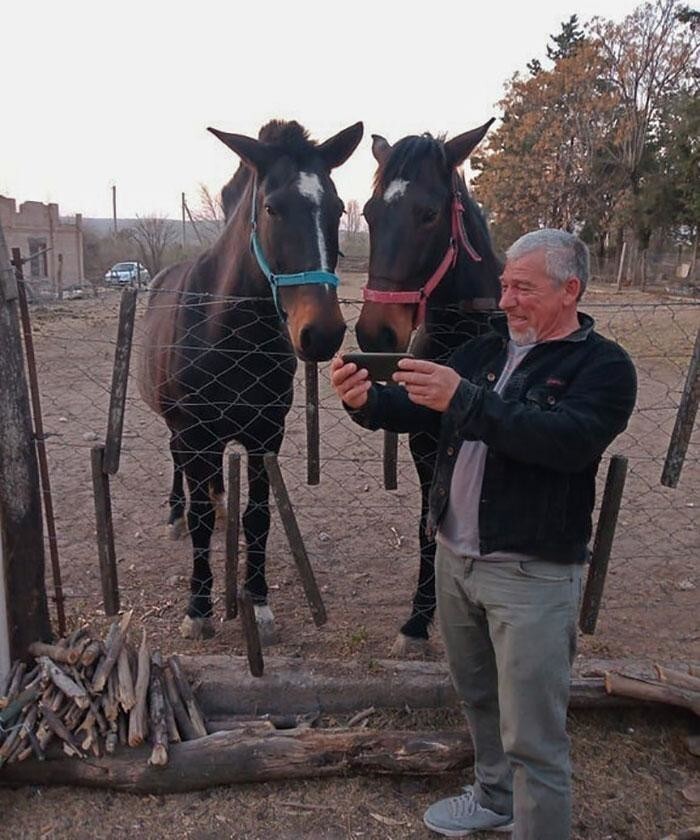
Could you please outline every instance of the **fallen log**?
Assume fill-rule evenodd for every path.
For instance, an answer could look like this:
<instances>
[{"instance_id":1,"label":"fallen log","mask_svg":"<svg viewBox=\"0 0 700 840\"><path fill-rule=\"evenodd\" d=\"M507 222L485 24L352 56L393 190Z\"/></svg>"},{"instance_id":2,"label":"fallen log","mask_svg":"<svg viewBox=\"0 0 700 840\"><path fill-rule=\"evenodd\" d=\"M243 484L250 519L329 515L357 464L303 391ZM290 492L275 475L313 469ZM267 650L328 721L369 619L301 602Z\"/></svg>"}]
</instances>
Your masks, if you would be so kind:
<instances>
[{"instance_id":1,"label":"fallen log","mask_svg":"<svg viewBox=\"0 0 700 840\"><path fill-rule=\"evenodd\" d=\"M411 709L459 707L446 665L440 662L375 660L370 665L338 660L313 660L305 662L295 658L268 657L265 674L261 677L251 677L247 658L224 655L184 656L179 657L182 669L192 684L198 685L197 696L207 718L223 718L235 715L281 715L319 712L355 714L360 708L402 708L408 703ZM603 708L639 705L639 700L628 696L609 695L604 688L605 660L595 660L595 676L581 676L590 672L589 659L576 662L571 682L570 708ZM653 679L653 662L643 667ZM622 660L615 660L615 671L624 664ZM629 661L639 672L643 664ZM676 663L677 669L688 668L688 664Z\"/></svg>"},{"instance_id":2,"label":"fallen log","mask_svg":"<svg viewBox=\"0 0 700 840\"><path fill-rule=\"evenodd\" d=\"M249 737L240 732L219 732L196 740L171 745L168 764L164 767L151 767L147 762L150 748L119 750L109 758L84 761L48 757L42 762L31 760L7 766L0 775L0 785L43 785L70 784L152 794L178 793L226 784L286 779L324 777L348 773L431 775L464 768L474 759L471 740L466 732L416 732L353 730L336 731L304 729L296 733L292 730Z\"/></svg>"},{"instance_id":3,"label":"fallen log","mask_svg":"<svg viewBox=\"0 0 700 840\"><path fill-rule=\"evenodd\" d=\"M670 684L628 677L612 672L608 672L605 677L605 687L607 692L614 695L631 697L643 701L669 704L679 706L693 711L696 715L700 715L700 693L689 691Z\"/></svg>"}]
</instances>

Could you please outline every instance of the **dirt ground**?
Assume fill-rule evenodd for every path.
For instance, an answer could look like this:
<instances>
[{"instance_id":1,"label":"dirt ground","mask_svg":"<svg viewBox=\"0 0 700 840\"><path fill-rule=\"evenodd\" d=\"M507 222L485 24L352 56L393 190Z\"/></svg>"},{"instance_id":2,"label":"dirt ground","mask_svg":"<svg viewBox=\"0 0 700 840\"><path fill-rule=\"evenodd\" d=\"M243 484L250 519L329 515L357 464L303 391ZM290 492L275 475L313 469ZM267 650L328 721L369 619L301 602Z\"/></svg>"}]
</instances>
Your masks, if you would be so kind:
<instances>
[{"instance_id":1,"label":"dirt ground","mask_svg":"<svg viewBox=\"0 0 700 840\"><path fill-rule=\"evenodd\" d=\"M280 628L280 643L269 652L315 659L386 657L399 626L408 616L418 568L417 531L418 490L406 443L399 447L398 491L383 490L381 433L370 434L352 425L330 391L325 365L321 370L321 484L313 488L306 484L306 442L303 382L297 387L280 463L329 616L324 628L314 627L274 505L268 559L269 596ZM696 432L677 489L661 488L659 480L700 316L699 305L641 292L619 294L593 288L583 308L595 317L601 331L624 344L637 365L641 393L630 427L610 448L629 457L629 472L597 634L580 640L583 656L700 659L697 511L700 473ZM462 775L423 780L357 779L236 787L185 796L143 798L63 789L0 791L4 836L84 837L138 830L145 836L222 837L425 837L419 815L430 800L458 789ZM116 292L103 292L99 299L70 300L32 313L69 628L85 621L104 630L108 624L101 603L90 470L90 447L105 434L119 298ZM169 542L164 527L170 472L165 425L140 400L132 377L129 389L121 464L112 489L122 608L134 608L136 628L146 626L150 640L165 653L246 652L239 623L222 621L223 532L214 535L213 560L217 636L206 642L185 641L178 633L189 590L190 552L188 541ZM700 822L679 794L694 772L682 742L689 724L682 714L581 713L571 716L577 789L576 838L658 838L671 829ZM343 276L344 312L351 326L359 315L361 275ZM442 657L439 633L434 632L428 657ZM134 357L138 355L141 333L136 323ZM350 329L345 346L355 346ZM607 461L601 469L601 494Z\"/></svg>"}]
</instances>

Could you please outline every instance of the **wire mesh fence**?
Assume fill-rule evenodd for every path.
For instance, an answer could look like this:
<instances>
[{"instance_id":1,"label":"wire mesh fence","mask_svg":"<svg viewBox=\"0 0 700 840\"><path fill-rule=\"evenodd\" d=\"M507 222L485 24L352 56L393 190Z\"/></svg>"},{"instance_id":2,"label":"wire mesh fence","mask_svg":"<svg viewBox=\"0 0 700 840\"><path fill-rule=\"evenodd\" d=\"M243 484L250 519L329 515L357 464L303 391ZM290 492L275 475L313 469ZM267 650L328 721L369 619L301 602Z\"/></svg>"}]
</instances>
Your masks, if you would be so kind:
<instances>
[{"instance_id":1,"label":"wire mesh fence","mask_svg":"<svg viewBox=\"0 0 700 840\"><path fill-rule=\"evenodd\" d=\"M420 490L405 436L399 437L396 491L383 489L383 433L370 433L353 424L330 387L327 364L319 365L320 484L307 484L306 404L303 365L298 368L279 460L300 529L329 614L329 623L320 630L313 626L274 503L267 552L267 584L280 629L280 651L311 656L383 656L408 615L418 576ZM629 292L618 295L592 288L584 309L594 317L599 331L620 342L633 357L639 377L639 399L628 429L610 448L599 471L599 501L609 456L616 452L629 458L629 469L597 633L587 644L591 650L609 655L690 653L700 637L695 619L699 600L697 514L699 478L697 434L692 438L677 489L665 488L659 481L699 322L699 304ZM69 622L84 617L99 621L103 615L95 539L95 519L89 456L95 442L104 438L117 330L118 294L108 292L95 299L75 300L31 311ZM172 465L167 424L143 402L136 384L137 365L144 348L145 294L139 298L119 471L112 479L112 502L121 600L170 647L187 650L201 643L179 639L178 628L188 602L193 550L189 539L171 540L167 532ZM230 399L242 402L241 433L268 449L265 432L250 432L262 415L269 417L262 429L272 430L288 396L264 384L265 377L242 351L233 359L221 345L204 366L227 376L235 366L237 386ZM237 624L219 622L223 618L224 530L216 527L211 544L214 613L218 635L206 643L208 651L243 651L243 638ZM205 316L215 325L228 307L246 307L259 318L259 309L248 301L208 300ZM213 430L232 405L195 405L192 426L206 420ZM355 347L353 328L362 304L352 297L341 302L348 328L344 348ZM244 459L240 510L250 502ZM241 529L241 582L245 577L245 532ZM193 365L202 366L200 348L194 347ZM287 361L271 352L272 368ZM185 457L197 457L186 444L180 448ZM222 441L209 441L218 456ZM244 452L234 440L228 448Z\"/></svg>"}]
</instances>

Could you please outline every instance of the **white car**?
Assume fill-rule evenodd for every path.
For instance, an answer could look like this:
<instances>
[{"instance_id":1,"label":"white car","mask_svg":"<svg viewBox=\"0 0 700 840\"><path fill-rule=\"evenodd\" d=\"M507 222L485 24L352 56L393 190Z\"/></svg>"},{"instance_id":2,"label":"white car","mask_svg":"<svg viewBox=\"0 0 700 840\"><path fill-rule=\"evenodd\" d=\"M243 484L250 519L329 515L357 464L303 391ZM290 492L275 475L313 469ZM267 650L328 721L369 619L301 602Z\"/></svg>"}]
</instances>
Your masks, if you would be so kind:
<instances>
[{"instance_id":1,"label":"white car","mask_svg":"<svg viewBox=\"0 0 700 840\"><path fill-rule=\"evenodd\" d=\"M150 276L148 271L144 266L137 262L130 261L117 263L104 274L104 282L109 285L136 285L147 286L150 281Z\"/></svg>"}]
</instances>

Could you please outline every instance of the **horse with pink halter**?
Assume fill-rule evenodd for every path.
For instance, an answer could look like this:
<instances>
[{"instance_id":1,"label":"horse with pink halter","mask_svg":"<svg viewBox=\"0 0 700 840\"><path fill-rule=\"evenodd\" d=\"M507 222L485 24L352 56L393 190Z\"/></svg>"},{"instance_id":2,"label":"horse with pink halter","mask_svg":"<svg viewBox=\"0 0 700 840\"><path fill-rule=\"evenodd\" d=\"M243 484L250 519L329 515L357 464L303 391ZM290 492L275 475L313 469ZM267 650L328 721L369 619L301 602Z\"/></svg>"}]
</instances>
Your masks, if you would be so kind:
<instances>
[{"instance_id":1,"label":"horse with pink halter","mask_svg":"<svg viewBox=\"0 0 700 840\"><path fill-rule=\"evenodd\" d=\"M378 163L373 192L363 211L370 230L369 282L363 291L364 303L355 331L361 350L372 352L402 352L410 347L415 356L443 363L459 345L486 329L490 312L495 311L500 294L501 264L494 253L484 218L457 170L484 136L492 121L445 142L428 134L405 137L392 146L382 137L374 134L372 151ZM410 616L402 627L393 651L398 654L424 647L435 610L434 541L426 533L428 491L432 477L437 441L426 433L409 435L409 443L420 481L422 501L419 530L420 548L419 578Z\"/></svg>"}]
</instances>

